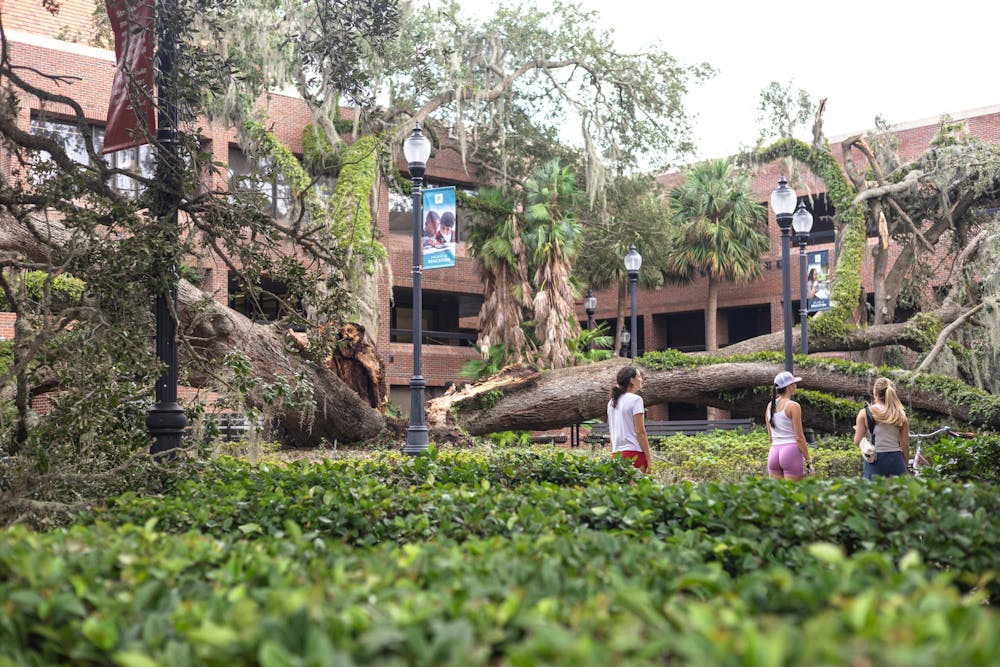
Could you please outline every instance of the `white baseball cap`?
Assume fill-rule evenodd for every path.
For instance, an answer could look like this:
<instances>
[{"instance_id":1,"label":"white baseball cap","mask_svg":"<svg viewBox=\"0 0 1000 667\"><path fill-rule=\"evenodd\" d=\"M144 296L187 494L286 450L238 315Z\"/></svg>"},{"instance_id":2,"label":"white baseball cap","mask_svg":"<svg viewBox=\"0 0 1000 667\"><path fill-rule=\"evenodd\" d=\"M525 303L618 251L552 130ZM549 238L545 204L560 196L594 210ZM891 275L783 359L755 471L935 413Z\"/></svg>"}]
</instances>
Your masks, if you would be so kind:
<instances>
[{"instance_id":1,"label":"white baseball cap","mask_svg":"<svg viewBox=\"0 0 1000 667\"><path fill-rule=\"evenodd\" d=\"M803 378L795 376L790 372L786 371L782 371L775 376L774 381L774 385L779 389L784 388L794 383L800 382Z\"/></svg>"}]
</instances>

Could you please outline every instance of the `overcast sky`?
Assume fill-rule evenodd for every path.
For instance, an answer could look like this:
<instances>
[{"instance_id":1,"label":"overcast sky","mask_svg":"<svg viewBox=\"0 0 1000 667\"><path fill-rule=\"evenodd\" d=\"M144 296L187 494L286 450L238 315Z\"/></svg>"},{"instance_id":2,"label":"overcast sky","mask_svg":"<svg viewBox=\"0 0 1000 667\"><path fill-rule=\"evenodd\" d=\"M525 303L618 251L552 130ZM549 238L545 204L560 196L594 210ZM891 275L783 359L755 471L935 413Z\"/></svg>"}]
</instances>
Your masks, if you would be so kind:
<instances>
[{"instance_id":1,"label":"overcast sky","mask_svg":"<svg viewBox=\"0 0 1000 667\"><path fill-rule=\"evenodd\" d=\"M719 71L715 78L690 92L686 108L696 117L694 135L699 158L725 156L756 140L758 95L772 81L789 82L807 91L814 101L827 97L824 131L829 138L871 128L876 114L895 124L1000 104L998 28L1000 4L992 0L951 0L941 3L908 3L880 0L805 1L785 3L748 0L578 0L586 7L598 10L606 26L613 30L620 49L637 50L655 43L683 63L707 62ZM497 0L463 0L462 6L475 13L490 12Z\"/></svg>"}]
</instances>

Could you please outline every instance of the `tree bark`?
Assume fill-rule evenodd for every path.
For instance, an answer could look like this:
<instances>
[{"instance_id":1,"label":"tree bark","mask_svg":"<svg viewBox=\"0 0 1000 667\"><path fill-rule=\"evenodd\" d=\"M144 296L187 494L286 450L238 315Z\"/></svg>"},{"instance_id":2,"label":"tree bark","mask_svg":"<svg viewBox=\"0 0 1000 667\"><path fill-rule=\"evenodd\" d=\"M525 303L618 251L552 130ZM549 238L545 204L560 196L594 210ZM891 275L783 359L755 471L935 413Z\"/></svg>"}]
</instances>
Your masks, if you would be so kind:
<instances>
[{"instance_id":1,"label":"tree bark","mask_svg":"<svg viewBox=\"0 0 1000 667\"><path fill-rule=\"evenodd\" d=\"M711 275L708 278L708 291L705 315L705 348L706 352L716 352L718 348L717 319L718 309L719 281Z\"/></svg>"}]
</instances>

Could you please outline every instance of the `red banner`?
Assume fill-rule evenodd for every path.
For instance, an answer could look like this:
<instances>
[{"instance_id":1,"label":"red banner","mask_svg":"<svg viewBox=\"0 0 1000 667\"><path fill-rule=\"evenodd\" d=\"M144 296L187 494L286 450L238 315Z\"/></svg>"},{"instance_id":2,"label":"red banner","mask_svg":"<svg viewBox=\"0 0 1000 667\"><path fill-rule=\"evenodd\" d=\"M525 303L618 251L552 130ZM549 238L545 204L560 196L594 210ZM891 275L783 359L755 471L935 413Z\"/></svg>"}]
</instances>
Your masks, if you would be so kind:
<instances>
[{"instance_id":1,"label":"red banner","mask_svg":"<svg viewBox=\"0 0 1000 667\"><path fill-rule=\"evenodd\" d=\"M116 70L110 100L104 141L103 154L149 143L155 128L154 47L154 0L106 0L106 8L114 34L116 57Z\"/></svg>"}]
</instances>

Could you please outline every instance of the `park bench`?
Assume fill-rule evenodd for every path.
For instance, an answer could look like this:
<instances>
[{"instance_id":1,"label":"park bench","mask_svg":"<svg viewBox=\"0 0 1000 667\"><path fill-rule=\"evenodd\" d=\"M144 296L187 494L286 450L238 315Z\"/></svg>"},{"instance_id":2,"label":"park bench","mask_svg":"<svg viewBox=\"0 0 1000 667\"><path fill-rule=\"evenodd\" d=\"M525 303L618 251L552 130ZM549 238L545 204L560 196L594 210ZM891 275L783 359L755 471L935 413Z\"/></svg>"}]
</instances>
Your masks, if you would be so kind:
<instances>
[{"instance_id":1,"label":"park bench","mask_svg":"<svg viewBox=\"0 0 1000 667\"><path fill-rule=\"evenodd\" d=\"M545 434L541 435L534 435L530 437L530 442L533 444L562 444L566 442L568 438L564 435L552 434Z\"/></svg>"},{"instance_id":2,"label":"park bench","mask_svg":"<svg viewBox=\"0 0 1000 667\"><path fill-rule=\"evenodd\" d=\"M217 425L219 430L219 439L228 442L236 442L246 439L250 430L250 424L246 416L240 413L230 412L225 412L221 413L215 413L209 416Z\"/></svg>"},{"instance_id":3,"label":"park bench","mask_svg":"<svg viewBox=\"0 0 1000 667\"><path fill-rule=\"evenodd\" d=\"M648 437L665 437L678 434L693 435L719 430L739 430L745 433L749 433L753 425L753 418L738 418L736 419L685 420L655 421L646 421L645 426ZM582 438L583 442L589 442L592 446L601 445L609 442L608 424L602 422L595 422L590 424L590 433Z\"/></svg>"}]
</instances>

